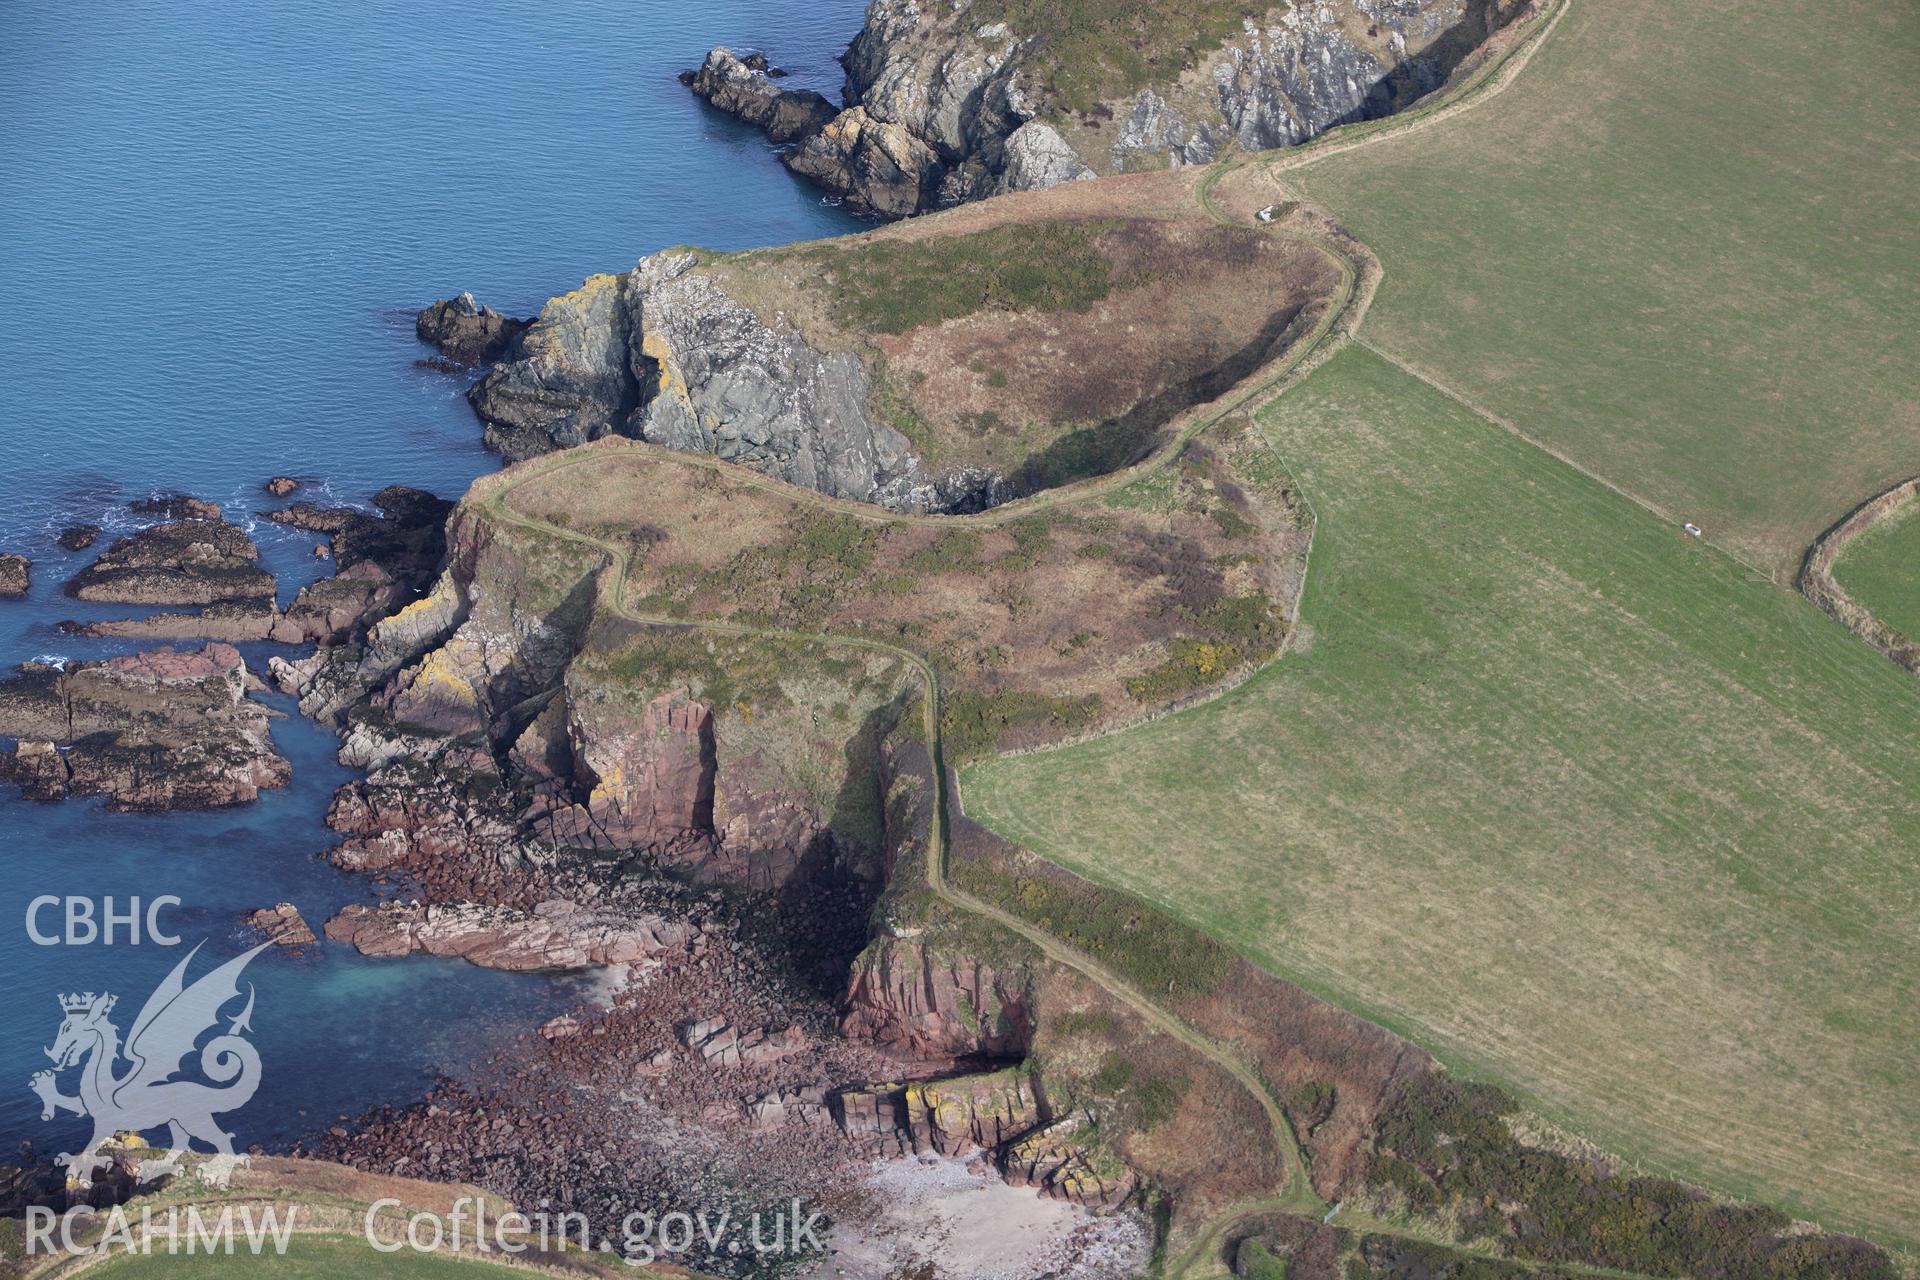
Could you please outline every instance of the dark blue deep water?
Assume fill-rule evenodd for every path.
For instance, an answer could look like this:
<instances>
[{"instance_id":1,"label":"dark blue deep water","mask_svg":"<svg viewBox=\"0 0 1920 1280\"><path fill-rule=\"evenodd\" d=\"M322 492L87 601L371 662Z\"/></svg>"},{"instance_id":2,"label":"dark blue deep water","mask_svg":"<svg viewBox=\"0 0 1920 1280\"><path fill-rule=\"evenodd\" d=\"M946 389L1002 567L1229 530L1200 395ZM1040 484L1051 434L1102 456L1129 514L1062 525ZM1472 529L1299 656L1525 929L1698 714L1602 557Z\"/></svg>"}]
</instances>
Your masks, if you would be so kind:
<instances>
[{"instance_id":1,"label":"dark blue deep water","mask_svg":"<svg viewBox=\"0 0 1920 1280\"><path fill-rule=\"evenodd\" d=\"M162 488L220 500L236 520L269 505L258 485L280 471L310 480L309 496L354 502L395 481L454 495L493 465L455 379L417 368L411 310L464 288L509 313L529 314L545 297L674 242L730 249L841 233L858 225L781 170L757 135L693 102L672 76L718 42L766 49L804 85L837 92L835 56L860 25L860 1L495 0L487 5L227 0L4 0L0 19L0 549L35 559L32 598L0 605L0 663L42 655L99 656L113 647L60 636L58 620L126 612L65 601L59 585L87 559L55 548L53 533L75 521L130 528L124 502ZM315 924L368 889L314 856L332 842L320 818L342 771L329 733L290 717L275 732L295 771L293 788L246 809L201 815L112 815L90 801L40 807L0 793L0 1162L24 1139L46 1152L72 1147L76 1121L44 1125L26 1083L58 1027L61 990L115 990L123 1026L185 948L36 946L26 937L25 907L38 894L184 899L166 922L211 963L241 950L240 914L285 898ZM427 960L369 961L330 944L299 958L273 950L253 962L255 1038L265 1061L260 1095L224 1121L242 1143L280 1144L376 1101L399 1101L581 994L578 984ZM287 596L315 571L307 538L259 521L254 529Z\"/></svg>"}]
</instances>

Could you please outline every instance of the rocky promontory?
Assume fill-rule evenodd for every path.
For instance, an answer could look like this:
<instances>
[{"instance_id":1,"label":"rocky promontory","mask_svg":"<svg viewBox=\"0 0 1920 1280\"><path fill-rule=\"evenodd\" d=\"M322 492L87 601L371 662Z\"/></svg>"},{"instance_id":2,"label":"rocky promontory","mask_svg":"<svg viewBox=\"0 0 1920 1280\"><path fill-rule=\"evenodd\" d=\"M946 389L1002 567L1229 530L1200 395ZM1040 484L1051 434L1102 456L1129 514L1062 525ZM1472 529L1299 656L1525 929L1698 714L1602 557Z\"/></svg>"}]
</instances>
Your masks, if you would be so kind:
<instances>
[{"instance_id":1,"label":"rocky promontory","mask_svg":"<svg viewBox=\"0 0 1920 1280\"><path fill-rule=\"evenodd\" d=\"M1147 455L1182 412L1220 395L1310 332L1339 284L1337 259L1304 239L1221 225L1200 209L1191 173L1161 173L1119 184L1105 216L1093 217L1070 189L980 206L963 221L922 222L820 244L728 254L674 248L646 257L630 272L592 276L578 289L551 299L517 345L468 392L488 444L515 461L616 436L712 456L833 497L909 512L972 513L1026 493L1121 468ZM1294 211L1302 235L1332 235L1311 213Z\"/></svg>"},{"instance_id":2,"label":"rocky promontory","mask_svg":"<svg viewBox=\"0 0 1920 1280\"><path fill-rule=\"evenodd\" d=\"M695 93L790 145L785 164L860 208L893 217L1102 174L1213 161L1230 148L1253 151L1298 144L1342 123L1389 115L1437 88L1493 33L1531 8L1530 0L1318 0L1286 6L1222 7L1199 18L1188 10L1110 5L1066 23L1051 9L995 3L925 5L912 0L871 0L863 28L845 55L845 107L829 116L817 94L782 89L722 47L685 78Z\"/></svg>"},{"instance_id":3,"label":"rocky promontory","mask_svg":"<svg viewBox=\"0 0 1920 1280\"><path fill-rule=\"evenodd\" d=\"M769 139L778 144L793 143L821 130L839 111L824 95L812 91L779 88L764 57L750 54L744 60L728 48L715 48L697 71L683 73L682 80L699 96L720 109L762 129Z\"/></svg>"},{"instance_id":4,"label":"rocky promontory","mask_svg":"<svg viewBox=\"0 0 1920 1280\"><path fill-rule=\"evenodd\" d=\"M617 434L716 456L831 495L900 509L941 510L983 505L980 493L993 488L995 478L959 468L939 477L928 474L905 434L871 414L871 374L858 356L815 349L802 336L770 326L711 277L694 270L696 254L668 251L644 259L628 274L591 276L579 290L551 299L510 358L496 365L468 394L492 447L515 460Z\"/></svg>"},{"instance_id":5,"label":"rocky promontory","mask_svg":"<svg viewBox=\"0 0 1920 1280\"><path fill-rule=\"evenodd\" d=\"M238 652L226 644L210 644L198 653L161 649L63 668L29 663L0 684L0 736L18 739L14 752L0 759L0 772L35 798L56 799L66 795L105 795L109 808L146 811L220 807L250 802L263 790L286 786L291 766L275 751L268 729L270 710L246 695L252 679Z\"/></svg>"}]
</instances>

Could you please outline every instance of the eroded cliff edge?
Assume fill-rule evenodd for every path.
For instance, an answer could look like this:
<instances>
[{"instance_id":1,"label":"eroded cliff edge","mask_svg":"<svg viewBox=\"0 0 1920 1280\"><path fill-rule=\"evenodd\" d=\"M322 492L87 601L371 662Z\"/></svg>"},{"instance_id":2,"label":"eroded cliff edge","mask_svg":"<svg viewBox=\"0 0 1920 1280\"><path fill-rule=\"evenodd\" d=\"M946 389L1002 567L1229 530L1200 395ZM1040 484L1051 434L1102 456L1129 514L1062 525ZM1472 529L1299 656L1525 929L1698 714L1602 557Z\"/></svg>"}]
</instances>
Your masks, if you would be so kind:
<instances>
[{"instance_id":1,"label":"eroded cliff edge","mask_svg":"<svg viewBox=\"0 0 1920 1280\"><path fill-rule=\"evenodd\" d=\"M964 513L1133 464L1163 444L1183 413L1226 392L1310 333L1341 303L1342 263L1325 244L1344 235L1301 210L1262 228L1219 224L1201 209L1190 171L1128 178L1091 204L1065 189L969 208L964 218L915 220L862 236L735 254L671 248L553 299L469 394L490 445L515 460L616 435L717 457L828 495L906 512Z\"/></svg>"},{"instance_id":2,"label":"eroded cliff edge","mask_svg":"<svg viewBox=\"0 0 1920 1280\"><path fill-rule=\"evenodd\" d=\"M868 414L872 378L854 355L817 351L794 333L777 331L696 267L696 253L669 251L649 256L628 273L590 277L579 290L551 299L510 359L494 367L469 396L484 423L488 445L514 460L616 434L717 456L836 497L910 510L946 510L966 505L985 479L957 472L930 477L903 433Z\"/></svg>"}]
</instances>

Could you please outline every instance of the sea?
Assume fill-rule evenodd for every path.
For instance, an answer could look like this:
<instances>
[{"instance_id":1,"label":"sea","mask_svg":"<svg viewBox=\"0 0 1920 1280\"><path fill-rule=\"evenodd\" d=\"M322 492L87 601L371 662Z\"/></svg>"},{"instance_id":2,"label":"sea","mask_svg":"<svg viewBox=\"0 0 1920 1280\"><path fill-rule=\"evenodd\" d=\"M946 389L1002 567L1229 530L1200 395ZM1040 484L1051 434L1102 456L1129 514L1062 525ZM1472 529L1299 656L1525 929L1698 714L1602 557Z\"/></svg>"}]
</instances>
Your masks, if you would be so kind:
<instances>
[{"instance_id":1,"label":"sea","mask_svg":"<svg viewBox=\"0 0 1920 1280\"><path fill-rule=\"evenodd\" d=\"M0 667L35 658L87 659L137 646L68 638L57 623L131 612L66 600L60 586L94 554L60 551L54 535L70 523L99 523L110 538L139 526L128 501L174 490L216 501L255 535L286 599L319 572L310 538L262 520L264 479L283 473L301 479L307 501L359 504L388 483L416 485L451 497L498 464L462 396L467 380L421 367L413 311L464 289L508 314L532 315L544 299L669 244L740 248L844 234L864 224L788 174L759 134L697 102L674 77L718 44L763 49L802 86L838 97L840 53L861 25L860 1L499 0L463 7L390 0L3 0L0 24L0 548L34 560L30 598L0 604ZM326 801L345 778L332 733L289 713L273 730L293 785L248 807L198 814L114 815L92 800L37 805L0 790L0 1164L26 1143L42 1157L82 1143L89 1124L67 1114L46 1122L28 1081L48 1060L67 992L114 992L123 1033L152 991L185 960L188 980L247 949L246 911L288 900L315 926L372 888L327 863ZM263 1069L258 1094L222 1120L239 1145L279 1149L372 1105L410 1102L438 1078L472 1071L496 1045L589 996L588 978L505 974L434 958L368 959L326 942L297 955L269 948L241 976ZM169 898L155 917L172 946L118 923L111 945L85 928ZM256 667L276 648L244 646Z\"/></svg>"}]
</instances>

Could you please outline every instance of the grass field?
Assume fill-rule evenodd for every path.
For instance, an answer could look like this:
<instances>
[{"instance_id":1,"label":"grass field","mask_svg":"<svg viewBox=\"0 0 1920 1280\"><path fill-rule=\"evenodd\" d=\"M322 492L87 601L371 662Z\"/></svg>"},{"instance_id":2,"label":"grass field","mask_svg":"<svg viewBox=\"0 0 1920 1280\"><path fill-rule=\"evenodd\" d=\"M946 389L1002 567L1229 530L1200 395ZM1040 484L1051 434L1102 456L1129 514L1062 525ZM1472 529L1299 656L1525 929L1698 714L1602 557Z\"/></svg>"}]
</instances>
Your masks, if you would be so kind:
<instances>
[{"instance_id":1,"label":"grass field","mask_svg":"<svg viewBox=\"0 0 1920 1280\"><path fill-rule=\"evenodd\" d=\"M1909 637L1920 638L1920 503L1909 502L1904 508L1864 534L1844 550L1834 568L1835 578L1854 600Z\"/></svg>"},{"instance_id":2,"label":"grass field","mask_svg":"<svg viewBox=\"0 0 1920 1280\"><path fill-rule=\"evenodd\" d=\"M1493 103L1435 127L1295 168L1285 180L1327 207L1379 255L1388 276L1366 328L1368 338L1556 449L1786 581L1809 542L1856 505L1920 468L1920 290L1914 286L1920 251L1920 172L1912 123L1920 109L1920 18L1912 6L1850 0L1810 8L1789 0L1579 0L1518 81Z\"/></svg>"},{"instance_id":3,"label":"grass field","mask_svg":"<svg viewBox=\"0 0 1920 1280\"><path fill-rule=\"evenodd\" d=\"M1410 1035L1461 1068L1505 1083L1602 1144L1655 1166L1897 1244L1920 1237L1920 1075L1911 1048L1920 1036L1920 873L1911 852L1920 846L1920 685L1812 608L1361 348L1348 348L1262 414L1262 426L1293 468L1319 519L1302 613L1306 642L1262 675L1214 703L1085 745L976 764L962 778L968 812L1043 855L1142 895L1227 940L1258 962Z\"/></svg>"},{"instance_id":4,"label":"grass field","mask_svg":"<svg viewBox=\"0 0 1920 1280\"><path fill-rule=\"evenodd\" d=\"M187 1276L202 1280L252 1280L257 1277L272 1280L349 1280L353 1277L378 1277L389 1280L477 1280L526 1272L483 1260L403 1250L392 1254L377 1253L361 1238L339 1235L294 1236L284 1256L267 1252L257 1256L243 1250L230 1255L168 1255L162 1248L147 1256L122 1255L88 1268L85 1274L104 1280L151 1280Z\"/></svg>"}]
</instances>

